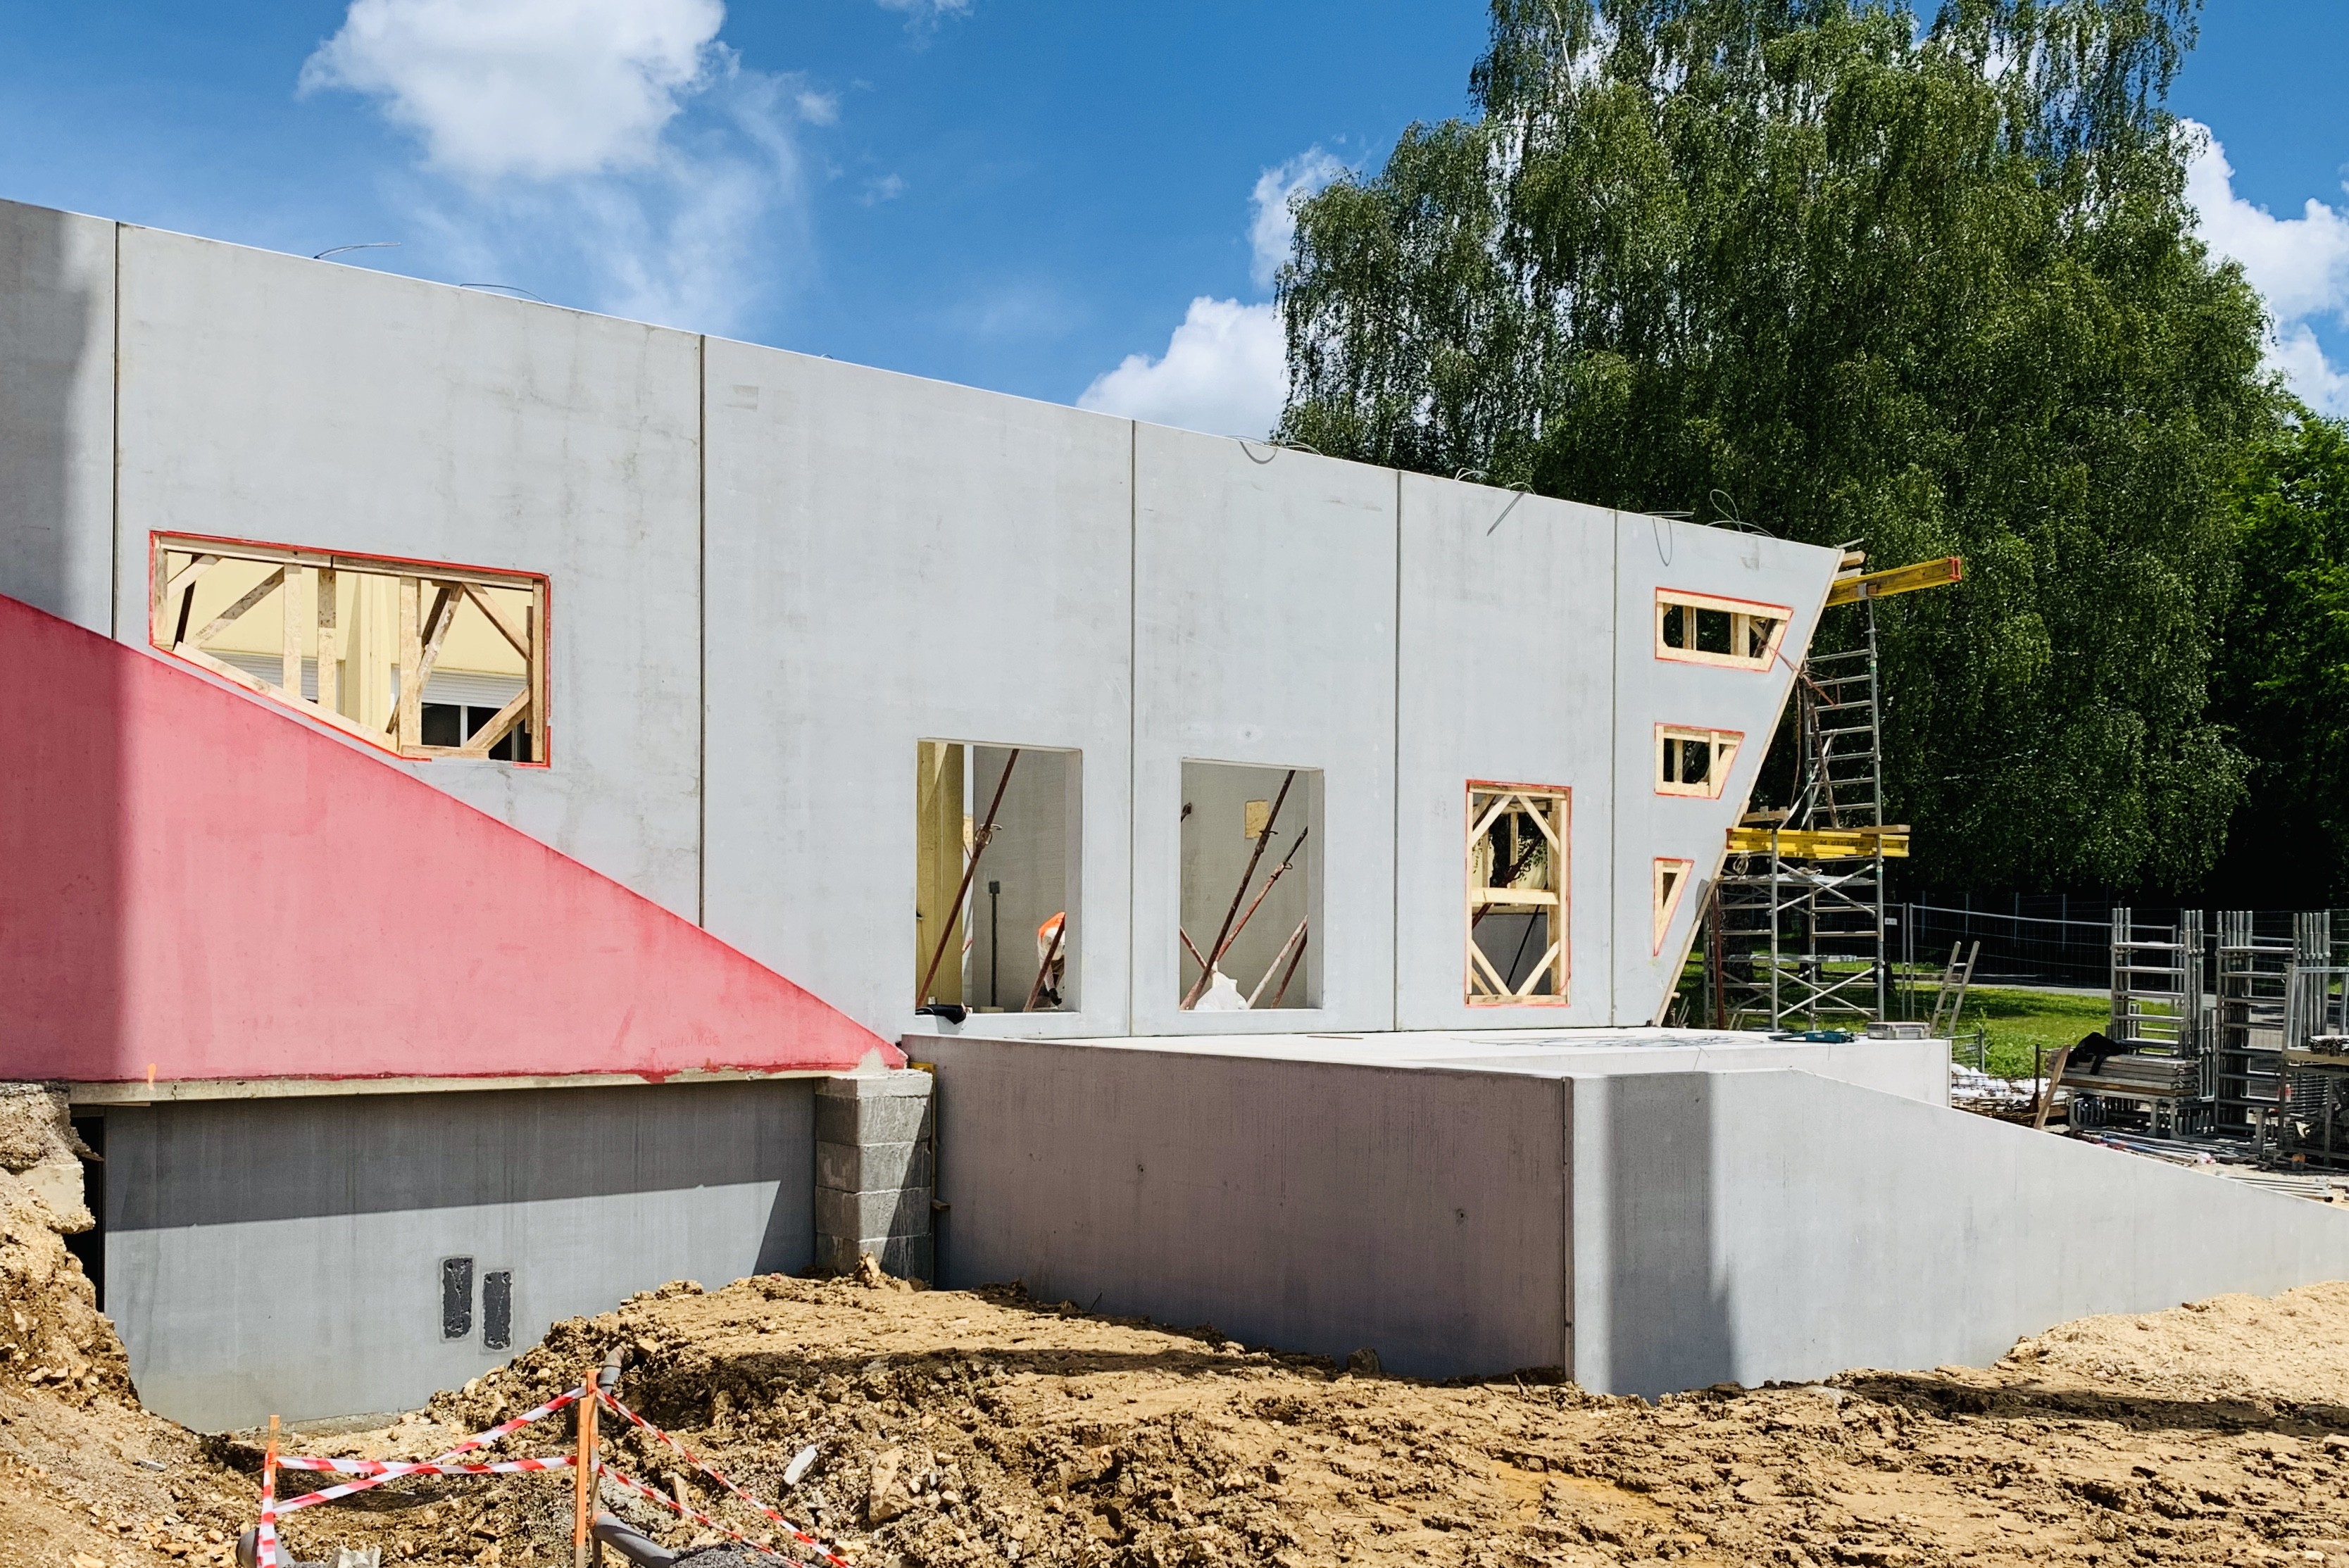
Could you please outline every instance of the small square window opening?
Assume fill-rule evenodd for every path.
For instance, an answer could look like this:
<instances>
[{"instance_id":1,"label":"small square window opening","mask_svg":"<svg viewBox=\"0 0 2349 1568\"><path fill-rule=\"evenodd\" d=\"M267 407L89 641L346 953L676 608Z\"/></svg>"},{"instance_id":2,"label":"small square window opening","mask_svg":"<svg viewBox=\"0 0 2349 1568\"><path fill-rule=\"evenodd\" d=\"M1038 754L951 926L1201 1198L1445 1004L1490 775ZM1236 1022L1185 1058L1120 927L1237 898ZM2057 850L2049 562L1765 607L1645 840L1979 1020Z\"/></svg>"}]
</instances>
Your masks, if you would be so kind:
<instances>
[{"instance_id":1,"label":"small square window opening","mask_svg":"<svg viewBox=\"0 0 2349 1568\"><path fill-rule=\"evenodd\" d=\"M1557 1005L1566 1003L1569 965L1570 791L1565 788L1475 782L1467 786L1465 1001L1471 1006Z\"/></svg>"},{"instance_id":2,"label":"small square window opening","mask_svg":"<svg viewBox=\"0 0 2349 1568\"><path fill-rule=\"evenodd\" d=\"M1656 791L1661 794L1719 799L1743 740L1742 732L1659 724L1656 727Z\"/></svg>"}]
</instances>

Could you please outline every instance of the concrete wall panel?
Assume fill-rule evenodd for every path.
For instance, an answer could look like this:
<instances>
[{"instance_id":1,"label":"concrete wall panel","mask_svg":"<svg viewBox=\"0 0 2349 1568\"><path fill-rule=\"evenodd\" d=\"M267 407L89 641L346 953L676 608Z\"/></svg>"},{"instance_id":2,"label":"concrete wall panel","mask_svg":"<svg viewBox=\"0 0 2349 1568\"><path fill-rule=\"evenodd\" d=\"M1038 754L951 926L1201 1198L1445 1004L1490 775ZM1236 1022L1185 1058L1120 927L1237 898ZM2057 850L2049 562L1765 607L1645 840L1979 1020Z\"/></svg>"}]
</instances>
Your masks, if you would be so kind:
<instances>
[{"instance_id":1,"label":"concrete wall panel","mask_svg":"<svg viewBox=\"0 0 2349 1568\"><path fill-rule=\"evenodd\" d=\"M0 800L0 1049L11 1076L75 1081L695 1071L707 1067L837 1069L888 1049L878 1037L688 922L383 762L368 748L166 659L0 598L0 732L12 738Z\"/></svg>"},{"instance_id":2,"label":"concrete wall panel","mask_svg":"<svg viewBox=\"0 0 2349 1568\"><path fill-rule=\"evenodd\" d=\"M1639 514L1617 513L1615 680L1617 688L1616 927L1614 1023L1629 1026L1653 1021L1670 994L1692 938L1702 887L1692 884L1659 948L1653 937L1652 865L1657 856L1691 859L1700 885L1717 875L1728 828L1734 825L1754 786L1840 557L1837 551ZM1661 660L1655 654L1655 593L1661 587L1786 606L1793 612L1778 660L1766 672ZM1744 739L1721 798L1713 800L1657 793L1654 727L1660 722L1743 731Z\"/></svg>"},{"instance_id":3,"label":"concrete wall panel","mask_svg":"<svg viewBox=\"0 0 2349 1568\"><path fill-rule=\"evenodd\" d=\"M1402 475L1396 837L1396 1027L1412 1028L1583 1026L1609 1022L1613 768L1614 518L1605 511L1416 475ZM1565 1006L1470 1007L1464 1000L1464 790L1469 779L1570 789L1569 978Z\"/></svg>"},{"instance_id":4,"label":"concrete wall panel","mask_svg":"<svg viewBox=\"0 0 2349 1568\"><path fill-rule=\"evenodd\" d=\"M1855 1367L1908 1368L1992 1362L2021 1336L2085 1315L2151 1311L2226 1292L2264 1293L2349 1275L2349 1212L2197 1172L1799 1073L1743 1072L1578 1078L1573 1082L1576 1378L1589 1389L1644 1395L1723 1381L1801 1380Z\"/></svg>"},{"instance_id":5,"label":"concrete wall panel","mask_svg":"<svg viewBox=\"0 0 2349 1568\"><path fill-rule=\"evenodd\" d=\"M696 913L699 820L698 339L683 333L148 230L122 230L119 625L126 639L145 642L149 537L160 530L550 573L552 767L445 761L404 766L689 919Z\"/></svg>"},{"instance_id":6,"label":"concrete wall panel","mask_svg":"<svg viewBox=\"0 0 2349 1568\"><path fill-rule=\"evenodd\" d=\"M1311 1027L1392 1027L1396 541L1393 473L1247 442L1143 425L1135 427L1133 1033ZM1309 934L1319 965L1321 1007L1257 1014L1184 1014L1178 931L1182 764L1185 758L1322 769L1322 928Z\"/></svg>"},{"instance_id":7,"label":"concrete wall panel","mask_svg":"<svg viewBox=\"0 0 2349 1568\"><path fill-rule=\"evenodd\" d=\"M1125 1030L1128 787L1132 427L1103 417L740 344L709 344L709 873L706 921L713 932L891 1035L915 1026L916 746L922 738L1081 751L1081 903L1074 935L1082 1010L988 1026L1052 1034Z\"/></svg>"},{"instance_id":8,"label":"concrete wall panel","mask_svg":"<svg viewBox=\"0 0 2349 1568\"><path fill-rule=\"evenodd\" d=\"M0 202L0 592L102 634L111 631L114 379L113 333L116 225L109 222L10 202Z\"/></svg>"},{"instance_id":9,"label":"concrete wall panel","mask_svg":"<svg viewBox=\"0 0 2349 1568\"><path fill-rule=\"evenodd\" d=\"M936 1044L941 1279L950 1288L1020 1278L1035 1295L1185 1326L1207 1321L1239 1340L1339 1356L1370 1346L1390 1370L1430 1376L1562 1364L1565 1279L1563 1085L1518 1078L1212 1057L1138 1050L962 1039Z\"/></svg>"},{"instance_id":10,"label":"concrete wall panel","mask_svg":"<svg viewBox=\"0 0 2349 1568\"><path fill-rule=\"evenodd\" d=\"M557 1319L610 1309L627 1295L682 1277L715 1286L753 1273L802 1270L812 1259L812 1085L792 1083L202 1103L107 1112L107 1302L130 1353L132 1375L147 1408L201 1429L254 1425L273 1413L301 1418L407 1408L528 1348ZM463 1339L441 1336L440 1263L451 1255L474 1259L474 1325ZM494 1268L513 1273L512 1349L484 1346L480 1274Z\"/></svg>"}]
</instances>

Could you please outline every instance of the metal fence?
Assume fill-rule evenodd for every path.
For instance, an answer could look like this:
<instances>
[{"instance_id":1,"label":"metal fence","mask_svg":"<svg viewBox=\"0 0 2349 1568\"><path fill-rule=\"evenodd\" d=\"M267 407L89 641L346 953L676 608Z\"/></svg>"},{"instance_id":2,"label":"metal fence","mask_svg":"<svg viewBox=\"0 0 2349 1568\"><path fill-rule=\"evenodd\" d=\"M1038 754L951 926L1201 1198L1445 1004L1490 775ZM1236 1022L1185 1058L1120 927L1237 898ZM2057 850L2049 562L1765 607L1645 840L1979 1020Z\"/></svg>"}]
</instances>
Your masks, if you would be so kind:
<instances>
[{"instance_id":1,"label":"metal fence","mask_svg":"<svg viewBox=\"0 0 2349 1568\"><path fill-rule=\"evenodd\" d=\"M1968 948L1982 944L1974 984L2107 991L2111 983L2114 901L2054 895L2006 895L1992 899L1926 892L1909 902L1887 904L1888 946L1910 983L1930 985L1947 962L1953 944ZM2177 926L2181 910L2132 903L2135 921L2141 925ZM2293 915L2289 912L2259 912L2253 917L2257 929L2290 934Z\"/></svg>"}]
</instances>

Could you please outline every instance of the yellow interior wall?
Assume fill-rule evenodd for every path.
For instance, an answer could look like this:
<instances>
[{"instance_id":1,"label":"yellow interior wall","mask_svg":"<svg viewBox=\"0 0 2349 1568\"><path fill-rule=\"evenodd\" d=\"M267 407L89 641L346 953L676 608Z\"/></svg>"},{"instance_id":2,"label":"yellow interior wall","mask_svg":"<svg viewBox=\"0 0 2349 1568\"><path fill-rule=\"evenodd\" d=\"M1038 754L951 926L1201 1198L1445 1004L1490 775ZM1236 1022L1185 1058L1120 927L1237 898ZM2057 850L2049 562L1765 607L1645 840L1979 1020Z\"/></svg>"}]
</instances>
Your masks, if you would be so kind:
<instances>
[{"instance_id":1,"label":"yellow interior wall","mask_svg":"<svg viewBox=\"0 0 2349 1568\"><path fill-rule=\"evenodd\" d=\"M398 665L398 577L394 573L345 570L336 571L336 618L341 645L337 669L337 711L365 725L383 728L392 717L392 673ZM433 667L438 670L527 679L526 663L475 604L461 599ZM231 558L221 561L198 580L187 624L191 637L276 569L275 562ZM282 655L285 641L285 590L282 583L204 645L209 652ZM297 580L301 653L307 659L316 658L316 581L310 569L302 569ZM528 627L533 594L526 589L491 588L487 593L512 625ZM187 564L191 555L174 550L166 556L166 576ZM419 615L429 615L436 592L428 583L420 598ZM176 625L176 599L171 613Z\"/></svg>"}]
</instances>

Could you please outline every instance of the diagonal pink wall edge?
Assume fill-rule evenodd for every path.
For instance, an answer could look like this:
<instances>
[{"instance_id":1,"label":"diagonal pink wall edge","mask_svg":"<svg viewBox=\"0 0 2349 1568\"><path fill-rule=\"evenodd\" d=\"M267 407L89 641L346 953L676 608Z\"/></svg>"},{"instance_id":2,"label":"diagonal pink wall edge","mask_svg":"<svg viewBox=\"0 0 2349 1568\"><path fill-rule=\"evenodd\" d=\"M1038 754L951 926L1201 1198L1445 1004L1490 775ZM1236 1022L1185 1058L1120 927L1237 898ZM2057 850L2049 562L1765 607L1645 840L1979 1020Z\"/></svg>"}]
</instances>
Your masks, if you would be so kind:
<instances>
[{"instance_id":1,"label":"diagonal pink wall edge","mask_svg":"<svg viewBox=\"0 0 2349 1568\"><path fill-rule=\"evenodd\" d=\"M225 1078L538 1075L850 1068L871 1049L899 1066L895 1048L809 993L632 892L410 776L267 705L14 600L0 596L0 1077L98 1081Z\"/></svg>"}]
</instances>

